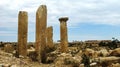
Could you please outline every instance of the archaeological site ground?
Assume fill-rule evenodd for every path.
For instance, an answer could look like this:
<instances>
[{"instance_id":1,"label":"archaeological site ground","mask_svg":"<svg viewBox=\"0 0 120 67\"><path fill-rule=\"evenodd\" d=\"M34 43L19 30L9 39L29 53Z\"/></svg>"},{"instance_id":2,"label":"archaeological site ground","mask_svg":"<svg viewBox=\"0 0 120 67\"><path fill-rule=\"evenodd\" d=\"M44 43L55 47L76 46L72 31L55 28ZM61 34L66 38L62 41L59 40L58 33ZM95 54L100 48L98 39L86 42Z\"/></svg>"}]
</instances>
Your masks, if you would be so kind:
<instances>
[{"instance_id":1,"label":"archaeological site ground","mask_svg":"<svg viewBox=\"0 0 120 67\"><path fill-rule=\"evenodd\" d=\"M47 7L46 5L42 5L37 9L36 14L36 23L35 37L35 42L28 42L28 23L29 25L28 18L28 12L24 11L19 11L18 14L18 29L17 42L0 42L0 67L120 67L120 42L118 39L114 38L111 40L94 40L78 41L68 42L69 37L68 36L68 32L67 21L69 21L69 17L63 16L64 17L59 17L58 20L60 24L59 26L60 28L60 39L58 42L54 42L53 35L53 26L48 26L47 28L47 19L50 19L48 18L47 17Z\"/></svg>"}]
</instances>

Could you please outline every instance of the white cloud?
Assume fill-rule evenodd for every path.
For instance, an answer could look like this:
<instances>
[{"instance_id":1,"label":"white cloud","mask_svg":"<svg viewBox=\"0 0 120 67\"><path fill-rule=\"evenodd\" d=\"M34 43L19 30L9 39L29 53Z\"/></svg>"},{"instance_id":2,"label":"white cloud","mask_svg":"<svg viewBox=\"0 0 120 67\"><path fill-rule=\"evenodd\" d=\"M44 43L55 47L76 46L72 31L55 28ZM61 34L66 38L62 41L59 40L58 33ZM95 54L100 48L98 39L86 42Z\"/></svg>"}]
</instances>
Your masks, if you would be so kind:
<instances>
[{"instance_id":1,"label":"white cloud","mask_svg":"<svg viewBox=\"0 0 120 67\"><path fill-rule=\"evenodd\" d=\"M62 17L63 16L67 16L69 17L68 26L72 27L77 26L79 26L80 23L84 23L101 24L113 25L115 26L120 25L120 0L23 0L3 0L1 1L0 2L0 28L9 28L13 29L13 28L17 29L18 17L18 12L23 10L28 12L29 16L28 18L29 20L29 32L34 32L35 30L35 19L36 11L40 5L45 4L47 5L48 15L48 20L47 18L48 24L48 25L55 26L59 26L59 23L58 18Z\"/></svg>"},{"instance_id":2,"label":"white cloud","mask_svg":"<svg viewBox=\"0 0 120 67\"><path fill-rule=\"evenodd\" d=\"M97 0L75 0L77 1L70 0L72 1L68 0L61 1L55 0L48 1L46 0L36 0L38 1L32 0L23 0L25 1L19 0L12 0L12 3L11 0L5 0L0 3L0 6L4 6L3 8L8 9L6 10L11 11L7 13L14 13L14 14L10 16L14 16L15 14L15 17L12 18L16 18L17 17L16 14L17 16L18 11L23 10L28 11L28 12L30 16L29 17L31 22L35 22L35 13L40 4L46 4L48 9L48 24L51 25L58 24L58 18L62 16L68 16L70 18L69 23L70 27L72 25L76 25L77 23L81 23L85 22L89 23L89 22L100 24L102 23L103 24L117 25L120 24L120 11L119 9L120 5L120 1L118 0L99 0L101 1ZM14 21L12 20L7 20L10 21ZM3 15L0 17L4 17ZM6 18L10 18L8 17L6 16ZM3 9L2 11L4 11ZM3 7L0 7L1 8Z\"/></svg>"},{"instance_id":3,"label":"white cloud","mask_svg":"<svg viewBox=\"0 0 120 67\"><path fill-rule=\"evenodd\" d=\"M12 31L0 31L0 36L16 36L16 32Z\"/></svg>"}]
</instances>

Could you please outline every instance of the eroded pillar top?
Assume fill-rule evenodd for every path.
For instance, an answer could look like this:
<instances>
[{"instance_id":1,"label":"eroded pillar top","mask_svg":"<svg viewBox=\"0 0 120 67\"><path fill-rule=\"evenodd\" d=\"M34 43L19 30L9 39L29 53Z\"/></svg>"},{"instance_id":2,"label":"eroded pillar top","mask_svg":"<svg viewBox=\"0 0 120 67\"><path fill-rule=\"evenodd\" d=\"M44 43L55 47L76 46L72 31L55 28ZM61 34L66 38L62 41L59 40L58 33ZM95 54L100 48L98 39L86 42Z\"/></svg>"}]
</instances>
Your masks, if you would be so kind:
<instances>
[{"instance_id":1,"label":"eroded pillar top","mask_svg":"<svg viewBox=\"0 0 120 67\"><path fill-rule=\"evenodd\" d=\"M46 5L40 5L39 8L38 8L36 13L41 16L45 16L42 14L47 14L47 9Z\"/></svg>"},{"instance_id":2,"label":"eroded pillar top","mask_svg":"<svg viewBox=\"0 0 120 67\"><path fill-rule=\"evenodd\" d=\"M59 18L59 21L62 22L62 21L66 22L68 19L68 17L63 17Z\"/></svg>"},{"instance_id":3,"label":"eroded pillar top","mask_svg":"<svg viewBox=\"0 0 120 67\"><path fill-rule=\"evenodd\" d=\"M27 15L28 14L27 11L19 11L19 14L22 15Z\"/></svg>"}]
</instances>

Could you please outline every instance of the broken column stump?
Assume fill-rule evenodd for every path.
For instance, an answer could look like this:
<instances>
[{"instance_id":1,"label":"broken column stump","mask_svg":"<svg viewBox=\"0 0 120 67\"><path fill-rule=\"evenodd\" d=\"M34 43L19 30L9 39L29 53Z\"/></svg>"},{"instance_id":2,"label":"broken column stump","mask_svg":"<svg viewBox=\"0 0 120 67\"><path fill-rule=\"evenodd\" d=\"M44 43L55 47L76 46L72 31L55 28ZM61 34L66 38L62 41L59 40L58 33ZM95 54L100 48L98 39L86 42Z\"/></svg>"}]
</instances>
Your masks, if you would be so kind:
<instances>
[{"instance_id":1,"label":"broken column stump","mask_svg":"<svg viewBox=\"0 0 120 67\"><path fill-rule=\"evenodd\" d=\"M37 59L39 60L37 61L44 63L46 60L46 34L47 20L47 9L46 5L41 5L38 9L36 13L36 43L35 48L38 55Z\"/></svg>"},{"instance_id":2,"label":"broken column stump","mask_svg":"<svg viewBox=\"0 0 120 67\"><path fill-rule=\"evenodd\" d=\"M53 27L51 26L49 27L47 27L46 36L47 34L47 46L48 50L53 49L54 46L53 41Z\"/></svg>"},{"instance_id":3,"label":"broken column stump","mask_svg":"<svg viewBox=\"0 0 120 67\"><path fill-rule=\"evenodd\" d=\"M61 50L61 52L67 52L68 46L68 41L67 28L67 22L66 22L68 19L68 17L61 17L60 19L59 17L60 25L60 40L61 44L60 42Z\"/></svg>"},{"instance_id":4,"label":"broken column stump","mask_svg":"<svg viewBox=\"0 0 120 67\"><path fill-rule=\"evenodd\" d=\"M27 39L28 25L28 13L25 11L20 11L18 15L18 55L27 56Z\"/></svg>"}]
</instances>

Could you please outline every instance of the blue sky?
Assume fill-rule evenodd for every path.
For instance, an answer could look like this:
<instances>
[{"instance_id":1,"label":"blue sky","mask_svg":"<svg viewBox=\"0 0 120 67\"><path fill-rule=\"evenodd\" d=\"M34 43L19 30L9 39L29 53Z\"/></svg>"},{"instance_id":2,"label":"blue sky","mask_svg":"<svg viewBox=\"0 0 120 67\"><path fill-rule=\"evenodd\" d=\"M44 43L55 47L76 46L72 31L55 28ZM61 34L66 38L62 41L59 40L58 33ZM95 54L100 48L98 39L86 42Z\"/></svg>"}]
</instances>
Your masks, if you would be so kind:
<instances>
[{"instance_id":1,"label":"blue sky","mask_svg":"<svg viewBox=\"0 0 120 67\"><path fill-rule=\"evenodd\" d=\"M53 26L54 33L53 36L54 41L56 41L60 39L60 25L58 20L60 17L67 16L69 17L69 19L67 23L68 27L68 39L69 41L78 40L96 40L94 39L101 40L112 39L112 37L114 37L120 39L120 0L23 0L25 1L19 0L1 0L0 3L0 41L17 41L17 36L18 18L18 12L21 11L27 11L28 13L28 22L29 20L28 29L28 41L35 41L35 24L36 20L35 19L36 11L39 6L43 4L47 5L48 15L47 26Z\"/></svg>"}]
</instances>

